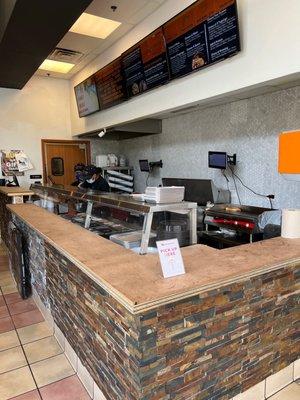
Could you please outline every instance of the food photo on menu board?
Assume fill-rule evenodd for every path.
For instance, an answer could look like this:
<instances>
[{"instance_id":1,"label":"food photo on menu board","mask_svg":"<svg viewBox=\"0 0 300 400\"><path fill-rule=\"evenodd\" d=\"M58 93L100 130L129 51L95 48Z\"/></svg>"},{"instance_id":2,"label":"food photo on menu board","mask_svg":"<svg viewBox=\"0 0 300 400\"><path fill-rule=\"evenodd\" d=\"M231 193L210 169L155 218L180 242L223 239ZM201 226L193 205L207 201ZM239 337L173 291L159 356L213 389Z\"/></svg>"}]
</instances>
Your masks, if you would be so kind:
<instances>
[{"instance_id":1,"label":"food photo on menu board","mask_svg":"<svg viewBox=\"0 0 300 400\"><path fill-rule=\"evenodd\" d=\"M82 117L89 115L100 110L99 103L95 81L93 76L92 76L74 88L78 108L79 116Z\"/></svg>"},{"instance_id":2,"label":"food photo on menu board","mask_svg":"<svg viewBox=\"0 0 300 400\"><path fill-rule=\"evenodd\" d=\"M122 68L121 59L120 57L103 68L94 75L101 110L109 108L122 102L126 99L126 95L122 73Z\"/></svg>"}]
</instances>

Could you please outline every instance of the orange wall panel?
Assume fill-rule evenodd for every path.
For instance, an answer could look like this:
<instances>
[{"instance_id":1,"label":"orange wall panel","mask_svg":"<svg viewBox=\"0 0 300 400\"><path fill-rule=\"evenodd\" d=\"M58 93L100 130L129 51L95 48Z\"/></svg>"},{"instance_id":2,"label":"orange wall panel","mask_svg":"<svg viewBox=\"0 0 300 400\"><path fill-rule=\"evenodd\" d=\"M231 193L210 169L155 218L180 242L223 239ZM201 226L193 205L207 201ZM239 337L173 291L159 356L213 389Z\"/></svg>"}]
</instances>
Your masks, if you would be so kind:
<instances>
[{"instance_id":1,"label":"orange wall panel","mask_svg":"<svg viewBox=\"0 0 300 400\"><path fill-rule=\"evenodd\" d=\"M280 173L285 174L300 174L300 130L296 131L286 132L282 133L279 138L279 164L278 168Z\"/></svg>"}]
</instances>

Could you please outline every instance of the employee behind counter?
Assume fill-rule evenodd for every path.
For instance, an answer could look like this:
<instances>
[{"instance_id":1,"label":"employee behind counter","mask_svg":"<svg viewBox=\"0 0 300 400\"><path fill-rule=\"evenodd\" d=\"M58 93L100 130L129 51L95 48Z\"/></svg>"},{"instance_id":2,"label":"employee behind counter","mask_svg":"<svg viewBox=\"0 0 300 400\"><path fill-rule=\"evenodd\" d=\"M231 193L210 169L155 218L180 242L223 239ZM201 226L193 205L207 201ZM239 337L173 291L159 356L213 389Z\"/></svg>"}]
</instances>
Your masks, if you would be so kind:
<instances>
[{"instance_id":1,"label":"employee behind counter","mask_svg":"<svg viewBox=\"0 0 300 400\"><path fill-rule=\"evenodd\" d=\"M104 192L109 192L110 190L109 186L107 182L102 176L102 169L100 168L96 168L96 167L91 169L91 174L85 179L84 179L81 183L79 179L75 182L72 184L81 188Z\"/></svg>"}]
</instances>

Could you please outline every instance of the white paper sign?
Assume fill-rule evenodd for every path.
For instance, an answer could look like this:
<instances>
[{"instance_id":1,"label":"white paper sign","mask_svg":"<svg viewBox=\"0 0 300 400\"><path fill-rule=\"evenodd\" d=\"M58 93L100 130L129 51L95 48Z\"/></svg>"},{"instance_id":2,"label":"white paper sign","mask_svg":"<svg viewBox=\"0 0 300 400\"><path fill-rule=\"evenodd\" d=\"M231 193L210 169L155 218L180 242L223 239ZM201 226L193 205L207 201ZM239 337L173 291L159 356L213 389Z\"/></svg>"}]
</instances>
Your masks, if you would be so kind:
<instances>
[{"instance_id":1,"label":"white paper sign","mask_svg":"<svg viewBox=\"0 0 300 400\"><path fill-rule=\"evenodd\" d=\"M156 242L162 268L164 278L168 278L180 275L185 274L185 268L184 266L180 248L178 241L178 239L171 239L169 240L165 240Z\"/></svg>"}]
</instances>

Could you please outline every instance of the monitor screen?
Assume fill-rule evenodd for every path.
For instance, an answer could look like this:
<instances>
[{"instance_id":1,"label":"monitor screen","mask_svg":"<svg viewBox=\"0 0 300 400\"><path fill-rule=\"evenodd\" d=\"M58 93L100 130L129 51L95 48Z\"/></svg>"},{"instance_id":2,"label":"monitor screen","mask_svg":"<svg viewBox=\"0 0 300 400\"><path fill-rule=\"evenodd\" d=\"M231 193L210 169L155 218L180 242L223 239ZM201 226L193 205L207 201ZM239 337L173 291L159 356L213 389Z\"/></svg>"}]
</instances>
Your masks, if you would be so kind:
<instances>
[{"instance_id":1,"label":"monitor screen","mask_svg":"<svg viewBox=\"0 0 300 400\"><path fill-rule=\"evenodd\" d=\"M147 160L139 160L139 163L141 172L150 172L150 168L149 161Z\"/></svg>"},{"instance_id":2,"label":"monitor screen","mask_svg":"<svg viewBox=\"0 0 300 400\"><path fill-rule=\"evenodd\" d=\"M224 169L224 171L227 167L227 158L228 160L227 153L225 152L214 152L210 151L208 155L209 167L209 168Z\"/></svg>"},{"instance_id":3,"label":"monitor screen","mask_svg":"<svg viewBox=\"0 0 300 400\"><path fill-rule=\"evenodd\" d=\"M100 110L99 102L98 97L96 85L95 81L93 77L87 79L83 82L75 87L75 93L77 104L79 116L82 117L89 115L96 112Z\"/></svg>"}]
</instances>

